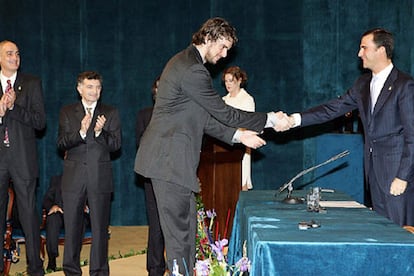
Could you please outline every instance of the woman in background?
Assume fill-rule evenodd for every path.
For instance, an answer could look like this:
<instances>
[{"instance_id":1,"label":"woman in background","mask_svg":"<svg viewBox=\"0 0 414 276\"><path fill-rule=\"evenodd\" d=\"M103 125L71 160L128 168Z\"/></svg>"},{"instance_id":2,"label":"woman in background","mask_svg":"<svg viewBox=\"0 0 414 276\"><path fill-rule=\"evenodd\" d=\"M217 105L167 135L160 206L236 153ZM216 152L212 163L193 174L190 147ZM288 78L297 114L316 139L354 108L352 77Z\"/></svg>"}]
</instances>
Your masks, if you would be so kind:
<instances>
[{"instance_id":1,"label":"woman in background","mask_svg":"<svg viewBox=\"0 0 414 276\"><path fill-rule=\"evenodd\" d=\"M225 103L233 107L246 111L255 112L255 104L254 99L244 88L247 82L247 76L246 72L241 69L237 66L233 66L226 69L223 74L222 80L228 93L223 99ZM251 148L246 147L246 150L242 160L242 190L245 191L253 188L251 177Z\"/></svg>"}]
</instances>

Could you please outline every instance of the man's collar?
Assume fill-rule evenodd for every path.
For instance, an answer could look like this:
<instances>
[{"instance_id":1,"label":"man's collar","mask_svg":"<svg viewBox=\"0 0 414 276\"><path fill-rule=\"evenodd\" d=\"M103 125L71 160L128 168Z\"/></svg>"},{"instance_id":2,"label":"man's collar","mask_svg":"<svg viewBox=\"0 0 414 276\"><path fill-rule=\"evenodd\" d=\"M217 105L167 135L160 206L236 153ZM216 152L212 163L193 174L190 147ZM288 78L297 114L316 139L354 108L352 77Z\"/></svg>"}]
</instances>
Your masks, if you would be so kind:
<instances>
[{"instance_id":1,"label":"man's collar","mask_svg":"<svg viewBox=\"0 0 414 276\"><path fill-rule=\"evenodd\" d=\"M93 107L91 108L95 109L97 105L97 102L95 102L91 105L89 105L83 100L81 100L83 106L86 107Z\"/></svg>"},{"instance_id":2,"label":"man's collar","mask_svg":"<svg viewBox=\"0 0 414 276\"><path fill-rule=\"evenodd\" d=\"M14 83L17 77L17 72L15 72L12 76L8 77L5 76L1 70L0 72L0 78L3 83L3 81L6 82L7 80L11 80L12 83Z\"/></svg>"},{"instance_id":3,"label":"man's collar","mask_svg":"<svg viewBox=\"0 0 414 276\"><path fill-rule=\"evenodd\" d=\"M376 74L373 73L373 76L381 78L385 77L385 79L389 75L393 68L394 67L392 61L391 63L378 73Z\"/></svg>"}]
</instances>

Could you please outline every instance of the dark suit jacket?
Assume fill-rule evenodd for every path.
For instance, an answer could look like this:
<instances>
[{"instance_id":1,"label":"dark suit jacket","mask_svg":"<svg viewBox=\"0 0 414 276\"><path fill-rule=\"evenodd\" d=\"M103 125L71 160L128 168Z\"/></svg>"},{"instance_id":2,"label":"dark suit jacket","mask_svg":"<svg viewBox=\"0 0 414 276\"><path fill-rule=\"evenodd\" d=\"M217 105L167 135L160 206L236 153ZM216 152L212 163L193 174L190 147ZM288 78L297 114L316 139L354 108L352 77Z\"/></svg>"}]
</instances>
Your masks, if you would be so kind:
<instances>
[{"instance_id":1,"label":"dark suit jacket","mask_svg":"<svg viewBox=\"0 0 414 276\"><path fill-rule=\"evenodd\" d=\"M148 107L138 111L137 115L136 124L136 144L137 148L139 147L141 138L152 117L153 107Z\"/></svg>"},{"instance_id":2,"label":"dark suit jacket","mask_svg":"<svg viewBox=\"0 0 414 276\"><path fill-rule=\"evenodd\" d=\"M219 94L214 90L210 74L206 68L198 51L194 46L190 45L189 47L176 55L168 62L162 73L158 88L157 97L151 121L142 138L136 158L135 167L136 172L148 178L156 178L182 185L196 192L199 190L196 173L199 161L202 139L204 133L219 139L230 144L237 126L261 132L265 126L267 115L263 113L256 113L244 112L226 105Z\"/></svg>"},{"instance_id":3,"label":"dark suit jacket","mask_svg":"<svg viewBox=\"0 0 414 276\"><path fill-rule=\"evenodd\" d=\"M49 187L44 196L42 207L48 212L52 206L56 205L62 208L63 206L62 196L61 191L61 183L62 175L56 175L51 177Z\"/></svg>"},{"instance_id":4,"label":"dark suit jacket","mask_svg":"<svg viewBox=\"0 0 414 276\"><path fill-rule=\"evenodd\" d=\"M60 150L67 151L67 157L64 161L64 171L62 179L62 190L75 192L80 191L81 179L85 179L85 164L88 171L87 175L88 179L87 191L93 193L113 192L112 173L112 167L110 153L119 150L121 146L121 128L119 115L117 109L99 102L96 107L92 121L85 140L79 134L81 120L85 116L85 112L82 103L79 102L63 107L60 112L59 125L59 130L57 143ZM93 129L96 122L97 115L105 115L106 122L101 134L96 138Z\"/></svg>"},{"instance_id":5,"label":"dark suit jacket","mask_svg":"<svg viewBox=\"0 0 414 276\"><path fill-rule=\"evenodd\" d=\"M361 76L349 90L341 97L319 106L306 111L302 113L302 125L304 126L328 121L355 109L359 110L362 123L364 127L365 147L364 145L365 167L365 175L372 169L373 169L377 178L380 183L384 193L389 193L391 181L396 177L409 182L407 192L413 192L413 189L409 186L413 185L414 171L414 81L410 76L400 71L394 67L387 79L377 101L373 112L371 115L370 84L372 74L368 73ZM373 168L369 167L371 155L372 159Z\"/></svg>"},{"instance_id":6,"label":"dark suit jacket","mask_svg":"<svg viewBox=\"0 0 414 276\"><path fill-rule=\"evenodd\" d=\"M46 118L43 100L41 79L27 74L18 73L13 87L16 94L16 98L13 110L7 112L0 125L0 147L3 146L4 135L5 131L4 129L7 125L10 143L9 152L11 157L12 166L18 169L20 176L26 179L38 178L38 162L35 130L42 130L46 124ZM2 90L1 84L0 89Z\"/></svg>"}]
</instances>

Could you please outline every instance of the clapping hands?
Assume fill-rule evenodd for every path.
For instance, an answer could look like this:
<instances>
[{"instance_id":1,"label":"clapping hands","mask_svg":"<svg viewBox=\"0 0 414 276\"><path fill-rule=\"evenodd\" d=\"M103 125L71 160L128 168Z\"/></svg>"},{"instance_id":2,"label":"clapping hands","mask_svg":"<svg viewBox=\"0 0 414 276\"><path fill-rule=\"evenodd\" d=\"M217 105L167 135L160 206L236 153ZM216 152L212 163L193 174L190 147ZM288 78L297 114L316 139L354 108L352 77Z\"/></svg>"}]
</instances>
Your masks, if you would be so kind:
<instances>
[{"instance_id":1,"label":"clapping hands","mask_svg":"<svg viewBox=\"0 0 414 276\"><path fill-rule=\"evenodd\" d=\"M0 99L0 117L1 117L5 116L7 109L6 95L4 93L3 95Z\"/></svg>"},{"instance_id":2,"label":"clapping hands","mask_svg":"<svg viewBox=\"0 0 414 276\"><path fill-rule=\"evenodd\" d=\"M7 110L11 110L13 108L16 97L16 95L13 88L12 88L2 95L0 99L0 117L6 116L5 115Z\"/></svg>"}]
</instances>

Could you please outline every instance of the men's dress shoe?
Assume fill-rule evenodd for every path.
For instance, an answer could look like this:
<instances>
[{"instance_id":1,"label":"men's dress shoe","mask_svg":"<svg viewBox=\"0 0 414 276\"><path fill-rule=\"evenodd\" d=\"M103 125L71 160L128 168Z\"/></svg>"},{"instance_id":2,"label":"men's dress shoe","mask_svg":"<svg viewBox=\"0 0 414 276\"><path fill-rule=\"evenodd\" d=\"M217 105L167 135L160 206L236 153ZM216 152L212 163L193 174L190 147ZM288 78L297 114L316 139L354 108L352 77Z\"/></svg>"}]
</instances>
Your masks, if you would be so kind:
<instances>
[{"instance_id":1,"label":"men's dress shoe","mask_svg":"<svg viewBox=\"0 0 414 276\"><path fill-rule=\"evenodd\" d=\"M56 271L56 258L50 258L48 263L47 270L49 270Z\"/></svg>"}]
</instances>

